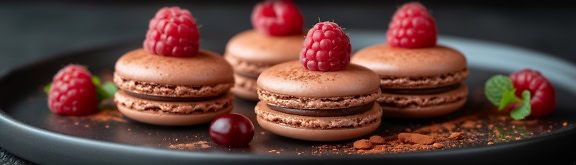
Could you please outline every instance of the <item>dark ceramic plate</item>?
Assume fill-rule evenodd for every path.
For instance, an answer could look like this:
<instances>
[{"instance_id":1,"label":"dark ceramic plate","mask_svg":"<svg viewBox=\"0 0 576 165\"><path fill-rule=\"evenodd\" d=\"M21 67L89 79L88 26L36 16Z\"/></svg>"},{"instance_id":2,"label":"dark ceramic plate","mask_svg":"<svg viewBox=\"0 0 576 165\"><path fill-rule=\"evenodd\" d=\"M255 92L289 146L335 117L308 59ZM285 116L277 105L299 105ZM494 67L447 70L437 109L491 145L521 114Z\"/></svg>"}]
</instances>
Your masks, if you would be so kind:
<instances>
[{"instance_id":1,"label":"dark ceramic plate","mask_svg":"<svg viewBox=\"0 0 576 165\"><path fill-rule=\"evenodd\" d=\"M368 162L373 161L391 163L422 161L444 161L459 163L472 161L476 163L511 160L525 160L545 157L550 158L566 158L568 154L559 151L574 146L576 115L576 85L576 66L541 53L494 43L451 37L442 37L440 43L450 46L462 51L468 58L471 75L467 81L471 92L468 102L460 112L441 118L421 120L395 119L384 119L380 129L373 134L388 135L411 130L430 124L451 120L476 114L480 112L490 112L494 111L484 98L482 93L485 80L494 74L507 74L513 71L527 67L537 69L544 73L555 85L558 97L558 104L556 112L549 116L537 119L538 123L515 125L511 122L497 122L496 127L503 130L521 128L516 130L494 134L493 127L476 129L483 135L454 147L447 147L432 151L374 154L366 155L350 148L353 141L346 141L329 143L300 141L277 136L264 131L256 125L256 134L249 148L228 148L215 145L210 141L206 125L187 127L165 127L142 124L124 118L112 108L95 115L87 117L71 117L55 115L49 112L42 88L61 67L70 63L85 64L93 73L101 75L105 79L110 79L115 60L124 53L139 46L139 44L122 44L68 53L49 59L30 64L10 71L0 77L0 146L24 159L43 164L183 164L197 163L234 164L240 163L265 164L271 163L288 164L304 163L308 164L327 163L346 164L356 162ZM360 31L350 31L354 49L384 42L384 34L380 32ZM254 121L253 107L256 103L237 99L234 111L248 116ZM478 119L479 123L489 124L494 121L487 119ZM505 138L502 134L506 134L520 139Z\"/></svg>"}]
</instances>

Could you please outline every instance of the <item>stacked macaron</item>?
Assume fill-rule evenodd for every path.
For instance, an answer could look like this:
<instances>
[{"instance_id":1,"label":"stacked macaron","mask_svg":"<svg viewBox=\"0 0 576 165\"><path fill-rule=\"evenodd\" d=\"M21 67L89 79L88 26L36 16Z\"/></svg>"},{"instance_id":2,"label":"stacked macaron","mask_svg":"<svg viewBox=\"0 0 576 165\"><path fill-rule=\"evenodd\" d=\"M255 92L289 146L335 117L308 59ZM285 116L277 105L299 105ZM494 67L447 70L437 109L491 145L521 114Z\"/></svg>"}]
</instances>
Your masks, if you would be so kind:
<instances>
[{"instance_id":1,"label":"stacked macaron","mask_svg":"<svg viewBox=\"0 0 576 165\"><path fill-rule=\"evenodd\" d=\"M308 32L300 57L300 61L286 62L272 67L264 71L257 80L258 94L260 101L255 108L258 123L263 128L273 133L283 136L297 139L315 141L333 141L351 139L368 134L379 127L382 112L380 106L374 103L380 94L380 80L377 74L366 68L358 65L349 64L351 51L350 42L348 37L337 24L330 22L322 22L317 24Z\"/></svg>"},{"instance_id":2,"label":"stacked macaron","mask_svg":"<svg viewBox=\"0 0 576 165\"><path fill-rule=\"evenodd\" d=\"M115 96L115 101L120 112L129 118L145 123L161 125L190 125L208 122L215 118L232 110L233 102L233 97L229 92L234 83L232 67L219 55L210 51L199 49L199 35L195 20L188 10L181 9L177 7L162 8L150 22L150 26L144 45L144 49L136 49L125 54L116 62L114 77L114 81L120 90Z\"/></svg>"},{"instance_id":3,"label":"stacked macaron","mask_svg":"<svg viewBox=\"0 0 576 165\"><path fill-rule=\"evenodd\" d=\"M434 20L430 15L425 7L418 3L408 3L401 7L394 15L387 34L387 44L373 46L357 51L351 62L369 68L379 74L382 93L378 101L382 107L385 116L415 118L434 117L444 115L455 111L461 108L467 100L468 90L466 84L462 83L469 74L465 58L459 51L443 46L436 45L437 32Z\"/></svg>"},{"instance_id":4,"label":"stacked macaron","mask_svg":"<svg viewBox=\"0 0 576 165\"><path fill-rule=\"evenodd\" d=\"M255 29L242 32L233 37L226 46L225 59L232 64L234 69L236 82L232 90L234 94L242 98L252 100L257 100L256 87L256 80L260 74L266 69L276 64L298 59L298 54L302 48L303 36L303 17L294 3L289 0L277 0L275 1L267 1L257 4L253 10L252 17L252 23Z\"/></svg>"}]
</instances>

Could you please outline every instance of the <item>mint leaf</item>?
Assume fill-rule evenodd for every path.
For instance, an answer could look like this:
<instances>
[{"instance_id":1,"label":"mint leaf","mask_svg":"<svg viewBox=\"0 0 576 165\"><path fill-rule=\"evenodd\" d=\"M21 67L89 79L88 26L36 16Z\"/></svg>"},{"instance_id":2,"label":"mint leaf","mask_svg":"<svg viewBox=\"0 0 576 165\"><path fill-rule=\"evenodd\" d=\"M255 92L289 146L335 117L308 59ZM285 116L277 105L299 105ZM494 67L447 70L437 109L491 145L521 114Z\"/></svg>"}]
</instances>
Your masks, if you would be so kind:
<instances>
[{"instance_id":1,"label":"mint leaf","mask_svg":"<svg viewBox=\"0 0 576 165\"><path fill-rule=\"evenodd\" d=\"M490 102L495 105L499 105L501 104L504 93L508 93L512 90L514 90L514 87L512 81L509 77L502 75L496 75L488 79L488 80L485 85L485 95Z\"/></svg>"},{"instance_id":2,"label":"mint leaf","mask_svg":"<svg viewBox=\"0 0 576 165\"><path fill-rule=\"evenodd\" d=\"M102 91L104 92L103 96L106 96L103 98L110 98L114 96L114 95L118 90L118 89L114 83L108 82L106 83L104 83L101 87Z\"/></svg>"},{"instance_id":3,"label":"mint leaf","mask_svg":"<svg viewBox=\"0 0 576 165\"><path fill-rule=\"evenodd\" d=\"M95 86L100 86L101 84L100 78L96 76L92 76L92 81Z\"/></svg>"},{"instance_id":4,"label":"mint leaf","mask_svg":"<svg viewBox=\"0 0 576 165\"><path fill-rule=\"evenodd\" d=\"M44 92L48 95L49 95L52 84L53 83L50 83L46 85L43 90L44 90Z\"/></svg>"},{"instance_id":5,"label":"mint leaf","mask_svg":"<svg viewBox=\"0 0 576 165\"><path fill-rule=\"evenodd\" d=\"M522 102L522 106L518 108L513 110L510 114L513 119L517 120L521 120L530 115L531 111L531 107L530 100L531 98L530 93L528 90L524 90L522 93L522 97L523 101Z\"/></svg>"},{"instance_id":6,"label":"mint leaf","mask_svg":"<svg viewBox=\"0 0 576 165\"><path fill-rule=\"evenodd\" d=\"M516 89L511 89L513 90L504 91L501 99L499 105L498 110L502 110L507 107L511 104L515 102L522 102L522 100L520 99L515 95Z\"/></svg>"}]
</instances>

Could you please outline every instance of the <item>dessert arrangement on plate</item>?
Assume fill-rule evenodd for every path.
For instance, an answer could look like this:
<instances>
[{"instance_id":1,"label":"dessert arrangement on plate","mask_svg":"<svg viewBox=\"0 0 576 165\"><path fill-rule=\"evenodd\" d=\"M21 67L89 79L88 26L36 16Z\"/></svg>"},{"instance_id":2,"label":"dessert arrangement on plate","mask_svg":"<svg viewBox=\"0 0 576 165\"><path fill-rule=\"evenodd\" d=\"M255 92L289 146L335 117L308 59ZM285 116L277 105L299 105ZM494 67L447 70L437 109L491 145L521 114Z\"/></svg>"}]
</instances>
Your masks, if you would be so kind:
<instances>
[{"instance_id":1,"label":"dessert arrangement on plate","mask_svg":"<svg viewBox=\"0 0 576 165\"><path fill-rule=\"evenodd\" d=\"M229 39L223 55L201 48L199 38L211 36L200 36L195 19L190 11L176 7L161 8L150 21L145 40L140 48L127 52L116 61L112 79L104 80L94 76L81 64L71 64L58 71L47 88L48 106L53 113L68 117L102 114L100 102L112 99L114 103L113 110L126 122L135 124L158 125L158 130L169 127L183 130L200 127L207 128L205 140L199 143L176 139L174 144L167 148L185 150L206 150L213 142L221 147L242 148L259 139L254 136L267 134L292 142L317 147L317 154L367 154L441 150L479 143L478 138L489 139L480 142L490 144L519 140L534 134L514 133L500 137L508 127L516 125L529 126L538 122L538 118L554 112L556 104L556 92L550 81L540 72L530 69L520 70L509 75L495 75L486 81L483 89L470 89L465 80L475 73L469 69L466 55L451 46L438 43L438 31L434 18L422 4L414 2L404 4L396 11L389 25L385 42L374 45L352 52L351 40L345 29L333 21L321 21L310 27L305 25L303 16L291 0L270 0L259 3L254 7L251 18L254 29L244 31ZM403 120L408 123L448 116L447 120L425 124L401 130L386 129L386 120ZM479 100L485 100L494 105L477 105L489 110L463 112L467 103L477 104ZM235 101L251 105L251 109L237 109ZM284 152L280 149L268 151L273 154ZM252 111L241 114L237 111ZM256 127L263 131L255 132Z\"/></svg>"}]
</instances>

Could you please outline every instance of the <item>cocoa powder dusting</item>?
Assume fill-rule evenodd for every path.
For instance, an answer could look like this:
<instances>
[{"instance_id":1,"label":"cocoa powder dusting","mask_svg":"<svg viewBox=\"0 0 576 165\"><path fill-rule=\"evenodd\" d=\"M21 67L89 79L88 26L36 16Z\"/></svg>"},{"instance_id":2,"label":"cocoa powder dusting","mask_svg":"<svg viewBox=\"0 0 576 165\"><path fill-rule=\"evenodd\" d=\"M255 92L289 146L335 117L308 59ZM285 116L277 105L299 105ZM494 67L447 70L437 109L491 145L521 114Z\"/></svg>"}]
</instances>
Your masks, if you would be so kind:
<instances>
[{"instance_id":1,"label":"cocoa powder dusting","mask_svg":"<svg viewBox=\"0 0 576 165\"><path fill-rule=\"evenodd\" d=\"M456 148L490 145L498 143L522 140L538 134L548 133L552 129L560 126L549 125L543 126L537 124L543 122L536 119L524 120L513 120L506 114L479 113L471 115L465 116L443 122L424 125L412 129L406 128L399 130L387 130L382 132L392 132L387 136L380 136L376 135L372 136L368 139L361 139L354 142L351 147L343 150L348 150L352 149L352 152L358 154L381 154L390 153L413 152L436 150L440 150ZM564 128L569 123L561 123Z\"/></svg>"},{"instance_id":2,"label":"cocoa powder dusting","mask_svg":"<svg viewBox=\"0 0 576 165\"><path fill-rule=\"evenodd\" d=\"M127 122L123 117L123 116L119 111L115 110L103 110L96 113L88 116L82 117L92 120L102 122L107 122L111 121L120 122L124 123Z\"/></svg>"}]
</instances>

